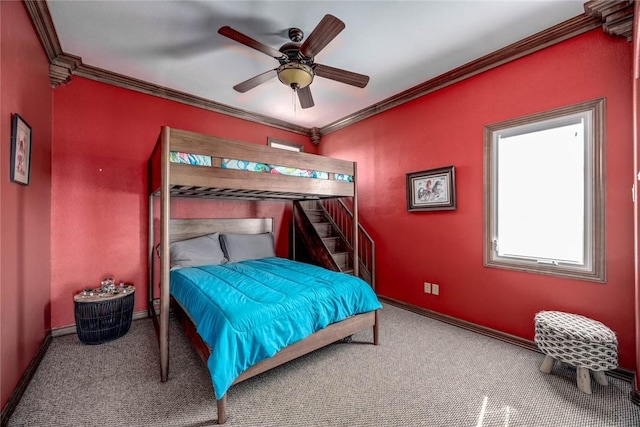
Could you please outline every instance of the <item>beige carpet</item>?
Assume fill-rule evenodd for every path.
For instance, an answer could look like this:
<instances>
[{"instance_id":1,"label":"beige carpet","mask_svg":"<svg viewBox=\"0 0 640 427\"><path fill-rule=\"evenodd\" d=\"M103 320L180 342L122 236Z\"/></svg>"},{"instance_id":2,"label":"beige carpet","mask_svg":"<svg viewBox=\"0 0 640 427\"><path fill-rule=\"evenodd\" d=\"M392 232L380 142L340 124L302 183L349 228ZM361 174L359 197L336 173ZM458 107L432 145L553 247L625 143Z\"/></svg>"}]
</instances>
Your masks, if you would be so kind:
<instances>
[{"instance_id":1,"label":"beige carpet","mask_svg":"<svg viewBox=\"0 0 640 427\"><path fill-rule=\"evenodd\" d=\"M640 408L629 401L630 384L612 377L607 388L592 381L593 395L589 396L578 391L575 384L575 369L556 367L550 376L537 370L543 358L540 354L427 318L386 304L381 313L381 345L356 344L334 344L231 388L228 394L228 426L454 426L487 427L539 426L562 427L615 426L640 427ZM55 338L33 380L9 422L10 426L204 426L216 424L216 407L208 372L175 321L171 321L170 380L166 383L160 383L157 345L151 321L145 319L134 322L129 333L116 341L96 346L82 345L75 335ZM370 340L370 330L354 336L355 340Z\"/></svg>"}]
</instances>

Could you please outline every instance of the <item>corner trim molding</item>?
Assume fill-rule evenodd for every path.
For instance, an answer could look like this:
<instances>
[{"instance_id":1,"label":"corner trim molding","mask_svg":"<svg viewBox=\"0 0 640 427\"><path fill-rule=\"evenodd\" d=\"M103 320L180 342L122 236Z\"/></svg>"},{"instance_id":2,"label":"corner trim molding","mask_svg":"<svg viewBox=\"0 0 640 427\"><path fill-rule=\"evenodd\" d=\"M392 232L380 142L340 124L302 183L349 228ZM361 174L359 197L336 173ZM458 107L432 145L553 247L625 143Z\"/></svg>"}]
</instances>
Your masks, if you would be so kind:
<instances>
[{"instance_id":1,"label":"corner trim molding","mask_svg":"<svg viewBox=\"0 0 640 427\"><path fill-rule=\"evenodd\" d=\"M633 37L633 30L634 8L633 0L612 1L608 0L589 0L584 5L585 13L596 18L601 22L603 31L607 34L613 36L624 37L630 43Z\"/></svg>"},{"instance_id":2,"label":"corner trim molding","mask_svg":"<svg viewBox=\"0 0 640 427\"><path fill-rule=\"evenodd\" d=\"M473 332L533 351L540 354L544 354L538 348L535 342L490 328L420 307L390 298L379 295L377 296L381 301L417 314L427 317ZM617 368L617 369L605 372L607 375L633 384L635 377L635 372L624 368ZM635 391L638 402L634 402L640 404L640 394L636 389Z\"/></svg>"},{"instance_id":3,"label":"corner trim molding","mask_svg":"<svg viewBox=\"0 0 640 427\"><path fill-rule=\"evenodd\" d=\"M48 6L46 1L25 0L24 4L31 18L33 24L50 64L49 73L52 88L69 82L74 71L81 63L81 58L73 55L66 54L62 50Z\"/></svg>"},{"instance_id":4,"label":"corner trim molding","mask_svg":"<svg viewBox=\"0 0 640 427\"><path fill-rule=\"evenodd\" d=\"M54 88L63 84L69 83L76 69L81 66L82 62L81 58L76 56L63 53L50 60L49 75L52 87Z\"/></svg>"},{"instance_id":5,"label":"corner trim molding","mask_svg":"<svg viewBox=\"0 0 640 427\"><path fill-rule=\"evenodd\" d=\"M321 128L320 131L323 136L341 129L368 118L436 91L504 64L597 28L601 25L598 20L585 14L573 18L482 57L420 84Z\"/></svg>"},{"instance_id":6,"label":"corner trim molding","mask_svg":"<svg viewBox=\"0 0 640 427\"><path fill-rule=\"evenodd\" d=\"M21 399L42 360L52 340L52 336L51 331L48 331L45 336L43 341L40 346L38 351L23 374L21 378L2 411L0 418L0 426L4 427L8 425L9 420Z\"/></svg>"}]
</instances>

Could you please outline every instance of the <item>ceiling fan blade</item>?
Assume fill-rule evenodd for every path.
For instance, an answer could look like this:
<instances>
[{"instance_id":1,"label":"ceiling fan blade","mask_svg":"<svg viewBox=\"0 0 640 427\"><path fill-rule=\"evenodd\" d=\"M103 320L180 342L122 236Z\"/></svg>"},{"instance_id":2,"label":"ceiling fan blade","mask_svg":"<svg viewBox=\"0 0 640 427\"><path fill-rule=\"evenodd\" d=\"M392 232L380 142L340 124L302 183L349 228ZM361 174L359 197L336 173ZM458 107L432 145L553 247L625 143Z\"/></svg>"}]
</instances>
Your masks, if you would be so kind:
<instances>
[{"instance_id":1,"label":"ceiling fan blade","mask_svg":"<svg viewBox=\"0 0 640 427\"><path fill-rule=\"evenodd\" d=\"M337 81L343 83L358 87L363 88L369 83L369 76L320 64L315 64L314 69L315 75Z\"/></svg>"},{"instance_id":2,"label":"ceiling fan blade","mask_svg":"<svg viewBox=\"0 0 640 427\"><path fill-rule=\"evenodd\" d=\"M300 47L300 53L307 57L314 57L336 37L345 27L344 22L332 15L328 14L323 17L323 18L302 44Z\"/></svg>"},{"instance_id":3,"label":"ceiling fan blade","mask_svg":"<svg viewBox=\"0 0 640 427\"><path fill-rule=\"evenodd\" d=\"M301 107L304 109L312 107L315 105L313 99L310 88L310 86L306 86L305 88L299 89L297 91Z\"/></svg>"},{"instance_id":4,"label":"ceiling fan blade","mask_svg":"<svg viewBox=\"0 0 640 427\"><path fill-rule=\"evenodd\" d=\"M218 33L235 41L273 57L277 59L281 58L284 56L281 52L266 45L258 41L235 30L228 26L224 26L219 29Z\"/></svg>"},{"instance_id":5,"label":"ceiling fan blade","mask_svg":"<svg viewBox=\"0 0 640 427\"><path fill-rule=\"evenodd\" d=\"M277 75L276 69L274 69L258 75L236 85L232 88L239 92L244 93L269 80Z\"/></svg>"}]
</instances>

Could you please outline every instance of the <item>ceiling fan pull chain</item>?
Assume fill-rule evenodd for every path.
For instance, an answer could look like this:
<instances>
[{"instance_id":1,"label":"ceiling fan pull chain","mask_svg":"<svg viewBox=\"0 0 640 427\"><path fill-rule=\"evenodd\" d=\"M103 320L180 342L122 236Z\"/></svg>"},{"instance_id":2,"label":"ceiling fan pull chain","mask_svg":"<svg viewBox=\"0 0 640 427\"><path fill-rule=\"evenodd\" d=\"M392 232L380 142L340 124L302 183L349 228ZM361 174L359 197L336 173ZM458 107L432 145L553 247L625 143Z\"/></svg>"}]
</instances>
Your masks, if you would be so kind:
<instances>
[{"instance_id":1,"label":"ceiling fan pull chain","mask_svg":"<svg viewBox=\"0 0 640 427\"><path fill-rule=\"evenodd\" d=\"M295 118L297 115L297 108L296 97L297 93L296 92L296 87L292 88L292 100L294 116Z\"/></svg>"}]
</instances>

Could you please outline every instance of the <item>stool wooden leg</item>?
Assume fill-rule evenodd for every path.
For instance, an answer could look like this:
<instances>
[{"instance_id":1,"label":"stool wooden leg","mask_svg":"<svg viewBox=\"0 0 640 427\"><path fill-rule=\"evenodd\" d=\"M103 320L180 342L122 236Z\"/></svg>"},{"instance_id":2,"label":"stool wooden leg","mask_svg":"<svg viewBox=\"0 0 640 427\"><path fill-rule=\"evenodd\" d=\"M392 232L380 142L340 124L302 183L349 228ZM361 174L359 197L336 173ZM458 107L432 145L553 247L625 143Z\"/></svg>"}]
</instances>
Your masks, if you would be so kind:
<instances>
[{"instance_id":1,"label":"stool wooden leg","mask_svg":"<svg viewBox=\"0 0 640 427\"><path fill-rule=\"evenodd\" d=\"M608 381L607 379L604 371L592 371L593 377L595 381L599 384L604 386L608 386Z\"/></svg>"},{"instance_id":2,"label":"stool wooden leg","mask_svg":"<svg viewBox=\"0 0 640 427\"><path fill-rule=\"evenodd\" d=\"M550 373L554 364L555 360L552 356L546 354L545 358L540 367L540 371L546 374Z\"/></svg>"},{"instance_id":3,"label":"stool wooden leg","mask_svg":"<svg viewBox=\"0 0 640 427\"><path fill-rule=\"evenodd\" d=\"M577 386L579 390L587 394L592 394L591 387L589 369L582 367L577 367Z\"/></svg>"}]
</instances>

